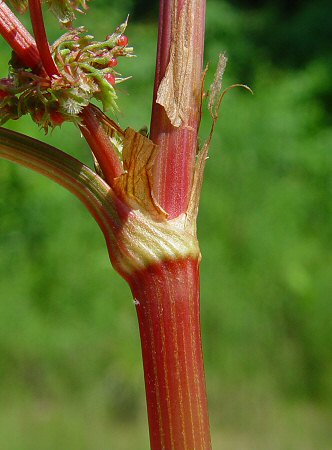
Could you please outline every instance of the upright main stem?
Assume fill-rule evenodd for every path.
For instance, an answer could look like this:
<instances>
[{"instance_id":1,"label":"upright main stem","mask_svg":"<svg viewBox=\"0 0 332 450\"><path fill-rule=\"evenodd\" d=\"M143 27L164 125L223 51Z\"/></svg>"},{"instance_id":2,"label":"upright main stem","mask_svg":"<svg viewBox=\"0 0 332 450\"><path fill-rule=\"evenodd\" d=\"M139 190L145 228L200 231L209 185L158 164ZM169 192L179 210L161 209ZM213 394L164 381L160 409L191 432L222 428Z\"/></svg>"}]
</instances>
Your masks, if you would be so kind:
<instances>
[{"instance_id":1,"label":"upright main stem","mask_svg":"<svg viewBox=\"0 0 332 450\"><path fill-rule=\"evenodd\" d=\"M129 281L135 300L140 328L149 421L151 450L210 450L211 448L201 341L199 302L199 266L198 259L188 259L169 261L159 265L151 266L132 275Z\"/></svg>"},{"instance_id":2,"label":"upright main stem","mask_svg":"<svg viewBox=\"0 0 332 450\"><path fill-rule=\"evenodd\" d=\"M135 299L141 336L151 446L151 450L211 450L211 445L200 328L199 279L199 256L191 258L173 259L165 255L158 264L151 265L131 275L128 281ZM174 219L187 211L191 195L201 111L202 89L202 72L205 20L205 0L160 0L160 11L158 45L153 106L150 138L160 147L153 168L153 193L161 207L167 212L169 219Z\"/></svg>"},{"instance_id":3,"label":"upright main stem","mask_svg":"<svg viewBox=\"0 0 332 450\"><path fill-rule=\"evenodd\" d=\"M199 251L193 254L189 247L185 256L174 259L177 252L175 240L167 254L167 248L162 245L155 249L151 248L146 233L150 232L154 242L159 235L161 226L175 234L180 233L183 222L160 223L137 211L137 224L128 230L125 242L120 241L129 215L126 210L119 223L108 223L102 214L97 217L105 234L116 235L116 239L108 239L109 249L120 249L120 257L128 257L140 247L130 243L141 238L143 256L138 254L139 260L147 262L145 268L124 275L131 287L135 299L141 336L151 445L151 450L211 450L208 414L201 342L199 306ZM160 0L161 9L160 16L157 62L151 130L151 138L160 148L153 167L152 193L171 220L187 211L191 192L197 146L197 135L200 119L205 0ZM41 64L50 78L59 74L48 47L39 0L29 0L30 11L37 45L12 14L7 13L7 6L0 0L0 31L21 59L32 68ZM94 153L109 184L122 173L122 167L119 159L98 122L98 118L88 106L82 114L83 123L86 128L84 134ZM91 210L104 209L106 204L100 205L98 197ZM38 169L40 156L35 164L21 160L24 165ZM160 262L149 264L151 253ZM84 191L77 189L77 195L83 197ZM144 222L147 227L140 229L139 221ZM194 239L193 231L184 230Z\"/></svg>"},{"instance_id":4,"label":"upright main stem","mask_svg":"<svg viewBox=\"0 0 332 450\"><path fill-rule=\"evenodd\" d=\"M203 53L204 49L205 15L205 0L160 0L159 31L153 105L150 138L161 147L154 166L154 192L159 203L168 213L170 219L176 217L187 210L192 185L193 171L197 149L197 136L200 119ZM183 83L190 88L184 100L188 102L185 120L180 126L173 126L163 106L157 103L158 90L167 70L169 64L173 64L172 70L174 74L175 83ZM180 21L187 12L184 31L179 28ZM175 103L182 100L175 98ZM170 90L174 87L170 85Z\"/></svg>"}]
</instances>

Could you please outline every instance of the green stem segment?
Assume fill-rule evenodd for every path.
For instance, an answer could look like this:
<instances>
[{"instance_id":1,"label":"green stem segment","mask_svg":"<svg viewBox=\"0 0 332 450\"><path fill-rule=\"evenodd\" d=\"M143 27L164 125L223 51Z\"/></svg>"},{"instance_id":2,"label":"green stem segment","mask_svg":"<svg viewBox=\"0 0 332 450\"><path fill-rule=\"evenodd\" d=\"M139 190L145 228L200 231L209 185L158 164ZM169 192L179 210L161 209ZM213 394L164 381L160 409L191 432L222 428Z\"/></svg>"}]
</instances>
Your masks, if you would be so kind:
<instances>
[{"instance_id":1,"label":"green stem segment","mask_svg":"<svg viewBox=\"0 0 332 450\"><path fill-rule=\"evenodd\" d=\"M146 390L151 446L151 450L210 450L211 446L201 342L199 300L199 263L197 259L186 258L184 259L161 262L134 273L129 279L137 311L140 330Z\"/></svg>"}]
</instances>

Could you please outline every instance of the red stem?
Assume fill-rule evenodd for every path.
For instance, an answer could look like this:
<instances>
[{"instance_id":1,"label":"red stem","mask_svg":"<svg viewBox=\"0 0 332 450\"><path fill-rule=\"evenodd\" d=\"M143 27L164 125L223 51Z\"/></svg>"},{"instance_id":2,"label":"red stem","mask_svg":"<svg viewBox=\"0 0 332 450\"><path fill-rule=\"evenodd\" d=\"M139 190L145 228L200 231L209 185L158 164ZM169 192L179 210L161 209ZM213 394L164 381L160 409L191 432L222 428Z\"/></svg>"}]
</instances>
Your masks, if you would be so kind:
<instances>
[{"instance_id":1,"label":"red stem","mask_svg":"<svg viewBox=\"0 0 332 450\"><path fill-rule=\"evenodd\" d=\"M37 46L43 66L50 78L55 75L59 75L59 72L51 54L48 42L43 18L41 5L40 0L29 0L29 8L32 25Z\"/></svg>"},{"instance_id":2,"label":"red stem","mask_svg":"<svg viewBox=\"0 0 332 450\"><path fill-rule=\"evenodd\" d=\"M141 336L151 443L151 450L211 450L209 426L200 330L199 299L199 259L165 260L124 276L130 284L135 299ZM205 0L161 0L161 10L154 100L151 127L151 137L161 148L154 167L154 193L162 207L174 218L187 210L191 188L197 144L197 133L200 117L200 98L203 45ZM156 103L158 89L169 61L171 44L177 37L175 31L182 9L193 6L195 26L191 29L195 36L189 36L188 41L195 39L195 49L187 63L193 68L187 81L191 89L188 119L185 126L176 127L171 124L163 108ZM122 173L123 169L117 154L109 138L93 108L88 107L82 112L83 126L81 130L97 159L108 183L112 186L114 179ZM58 74L48 46L39 0L29 0L32 23L41 60L49 77ZM30 48L25 41L14 39L9 32L11 23L19 23L15 17L5 21L3 4L0 0L0 23L6 24L4 34L20 56L22 48ZM120 223L109 223L111 232L121 238L122 227L126 223L123 217ZM108 240L108 246L112 250L119 242ZM101 227L106 227L103 218L99 216ZM29 55L29 66L34 59ZM33 41L30 36L30 44L33 49ZM179 41L179 47L186 44Z\"/></svg>"},{"instance_id":3,"label":"red stem","mask_svg":"<svg viewBox=\"0 0 332 450\"><path fill-rule=\"evenodd\" d=\"M159 265L151 266L132 275L129 281L135 301L140 330L146 390L151 447L152 450L210 450L211 446L203 361L201 343L199 301L199 264L196 258L164 262Z\"/></svg>"},{"instance_id":4,"label":"red stem","mask_svg":"<svg viewBox=\"0 0 332 450\"><path fill-rule=\"evenodd\" d=\"M123 173L123 169L122 164L118 155L110 140L110 138L102 126L100 116L99 119L94 108L88 106L81 112L81 117L83 121L83 126L80 127L82 133L90 147L98 162L102 171L106 181L111 187L114 185L113 180Z\"/></svg>"},{"instance_id":5,"label":"red stem","mask_svg":"<svg viewBox=\"0 0 332 450\"><path fill-rule=\"evenodd\" d=\"M154 192L160 205L168 212L170 218L176 217L187 210L192 183L193 170L197 148L197 136L200 119L200 98L204 42L205 20L205 0L160 0L159 32L153 104L151 124L151 139L159 145L161 149L156 160L154 170ZM191 85L191 105L186 126L174 127L169 120L163 107L156 102L159 86L165 74L170 57L170 52L172 40L177 40L178 36L174 32L174 28L179 19L182 9L188 7L190 2L194 12L193 16L194 24L192 30L195 49L187 63L193 68L186 82ZM177 42L178 46L184 46L186 42ZM192 37L187 36L189 43Z\"/></svg>"},{"instance_id":6,"label":"red stem","mask_svg":"<svg viewBox=\"0 0 332 450\"><path fill-rule=\"evenodd\" d=\"M0 3L0 33L4 38L19 58L23 65L35 70L41 67L41 62L39 53L33 38L5 3L1 0Z\"/></svg>"}]
</instances>

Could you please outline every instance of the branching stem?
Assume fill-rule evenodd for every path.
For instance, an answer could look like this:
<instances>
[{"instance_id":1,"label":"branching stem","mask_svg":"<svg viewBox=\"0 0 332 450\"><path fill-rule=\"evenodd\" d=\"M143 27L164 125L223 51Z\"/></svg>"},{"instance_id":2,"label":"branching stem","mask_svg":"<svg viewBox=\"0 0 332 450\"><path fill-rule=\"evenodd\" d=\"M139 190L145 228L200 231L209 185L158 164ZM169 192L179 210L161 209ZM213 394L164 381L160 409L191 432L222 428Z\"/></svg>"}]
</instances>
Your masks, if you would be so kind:
<instances>
[{"instance_id":1,"label":"branching stem","mask_svg":"<svg viewBox=\"0 0 332 450\"><path fill-rule=\"evenodd\" d=\"M106 182L80 162L56 149L19 134L0 128L0 156L23 165L47 176L67 188L83 201L97 221L104 233L113 265L128 282L134 295L141 336L151 443L151 450L211 450L209 424L200 330L199 295L199 269L200 255L194 227L188 225L188 210L192 189L198 142L197 138L201 115L203 42L205 15L205 0L160 0L160 13L158 47L151 130L151 139L161 148L151 167L152 176L147 177L150 195L168 214L168 221L164 216L156 218L138 202L130 208L126 202L126 198L115 194L114 180L123 173L122 164L106 130L101 123L102 117L91 104L81 112L82 124L80 128L99 164ZM43 20L40 0L29 0L30 12L36 43L16 18L0 0L0 31L23 62L32 68L43 67L50 78L60 75L49 48ZM148 171L144 166L142 174Z\"/></svg>"}]
</instances>

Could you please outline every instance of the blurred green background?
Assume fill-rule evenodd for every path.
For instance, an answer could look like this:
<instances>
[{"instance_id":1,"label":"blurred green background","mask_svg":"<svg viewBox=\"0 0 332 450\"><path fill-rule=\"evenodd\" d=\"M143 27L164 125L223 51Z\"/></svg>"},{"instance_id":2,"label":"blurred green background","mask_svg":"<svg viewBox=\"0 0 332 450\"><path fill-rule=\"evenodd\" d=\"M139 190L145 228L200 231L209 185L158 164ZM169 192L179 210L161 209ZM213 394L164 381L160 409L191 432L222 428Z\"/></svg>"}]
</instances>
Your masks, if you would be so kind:
<instances>
[{"instance_id":1,"label":"blurred green background","mask_svg":"<svg viewBox=\"0 0 332 450\"><path fill-rule=\"evenodd\" d=\"M207 166L199 220L199 234L202 253L202 324L214 448L229 450L326 450L332 449L332 200L332 52L332 3L328 0L267 1L261 0L207 0L206 62L210 62L208 83L212 78L218 53L226 49L229 60L224 85L240 82L249 84L256 95L235 88L225 98ZM129 288L111 269L101 232L80 203L63 189L40 176L5 161L0 163L0 450L148 450L148 437L139 340L134 308ZM118 117L121 125L139 128L149 123L155 59L157 2L94 0L88 15L79 19L100 40L131 13L128 35L138 57L121 63L119 70L134 77L119 90L121 112ZM89 151L76 129L68 124L47 137L27 118L7 125L16 130L46 140L91 165ZM1 76L6 76L9 51L0 40ZM54 40L60 33L52 16L47 18L49 38ZM206 113L202 127L202 138L208 133L209 119Z\"/></svg>"}]
</instances>

